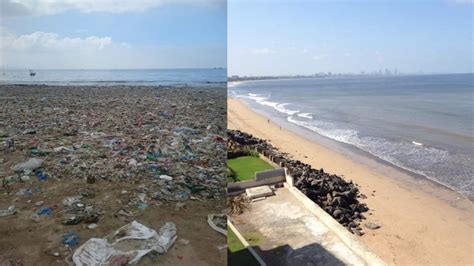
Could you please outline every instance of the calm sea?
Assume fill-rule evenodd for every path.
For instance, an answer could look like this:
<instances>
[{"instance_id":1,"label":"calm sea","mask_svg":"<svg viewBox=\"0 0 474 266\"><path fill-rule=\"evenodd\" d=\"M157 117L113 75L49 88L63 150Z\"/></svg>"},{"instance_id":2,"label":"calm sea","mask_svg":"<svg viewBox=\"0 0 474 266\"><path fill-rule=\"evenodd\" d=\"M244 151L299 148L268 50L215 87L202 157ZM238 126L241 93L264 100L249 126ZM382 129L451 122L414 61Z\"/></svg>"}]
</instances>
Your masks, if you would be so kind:
<instances>
[{"instance_id":1,"label":"calm sea","mask_svg":"<svg viewBox=\"0 0 474 266\"><path fill-rule=\"evenodd\" d=\"M103 70L35 70L36 75L31 77L28 70L3 70L0 74L0 83L31 84L70 85L167 85L212 86L225 86L227 77L226 69L220 68L214 69L137 69Z\"/></svg>"},{"instance_id":2,"label":"calm sea","mask_svg":"<svg viewBox=\"0 0 474 266\"><path fill-rule=\"evenodd\" d=\"M271 117L285 127L302 128L305 134L316 134L338 142L349 144L389 163L424 176L459 192L474 200L474 137L473 133L474 95L474 74L454 74L452 75L434 75L344 78L269 80L229 83L229 95L240 98L254 109Z\"/></svg>"}]
</instances>

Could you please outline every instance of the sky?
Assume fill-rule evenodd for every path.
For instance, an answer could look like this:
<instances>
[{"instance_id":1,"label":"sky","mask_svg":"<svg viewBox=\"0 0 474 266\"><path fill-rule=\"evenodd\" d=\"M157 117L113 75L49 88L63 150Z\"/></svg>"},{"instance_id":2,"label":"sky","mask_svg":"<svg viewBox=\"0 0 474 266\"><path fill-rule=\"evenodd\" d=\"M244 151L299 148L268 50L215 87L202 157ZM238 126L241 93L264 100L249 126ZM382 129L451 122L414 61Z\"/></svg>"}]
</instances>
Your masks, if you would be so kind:
<instances>
[{"instance_id":1,"label":"sky","mask_svg":"<svg viewBox=\"0 0 474 266\"><path fill-rule=\"evenodd\" d=\"M423 0L409 0L386 1L382 0L362 1L351 1L251 0L228 0L228 75L283 75L312 74L321 72L348 73L372 72L387 68L391 70L397 68L400 73L473 73L473 2L469 0Z\"/></svg>"},{"instance_id":2,"label":"sky","mask_svg":"<svg viewBox=\"0 0 474 266\"><path fill-rule=\"evenodd\" d=\"M4 68L49 69L112 69L135 68L201 68L226 67L227 45L227 9L226 0L71 0L0 0L0 65Z\"/></svg>"}]
</instances>

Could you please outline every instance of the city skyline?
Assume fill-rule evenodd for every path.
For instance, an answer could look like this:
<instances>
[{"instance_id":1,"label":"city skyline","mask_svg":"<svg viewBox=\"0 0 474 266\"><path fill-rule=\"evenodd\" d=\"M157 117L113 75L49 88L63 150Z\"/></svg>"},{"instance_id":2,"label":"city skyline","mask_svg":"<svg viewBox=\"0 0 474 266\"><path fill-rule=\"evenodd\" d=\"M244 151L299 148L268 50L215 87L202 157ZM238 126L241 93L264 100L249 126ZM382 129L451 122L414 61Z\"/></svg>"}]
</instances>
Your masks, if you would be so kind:
<instances>
[{"instance_id":1,"label":"city skyline","mask_svg":"<svg viewBox=\"0 0 474 266\"><path fill-rule=\"evenodd\" d=\"M234 1L229 1L228 26L228 64L229 75L261 76L266 75L308 75L319 72L352 73L371 72L387 68L392 69L396 68L405 73L472 73L472 3L468 1L426 1L420 2L400 1L396 2L384 1L357 2L349 1Z\"/></svg>"}]
</instances>

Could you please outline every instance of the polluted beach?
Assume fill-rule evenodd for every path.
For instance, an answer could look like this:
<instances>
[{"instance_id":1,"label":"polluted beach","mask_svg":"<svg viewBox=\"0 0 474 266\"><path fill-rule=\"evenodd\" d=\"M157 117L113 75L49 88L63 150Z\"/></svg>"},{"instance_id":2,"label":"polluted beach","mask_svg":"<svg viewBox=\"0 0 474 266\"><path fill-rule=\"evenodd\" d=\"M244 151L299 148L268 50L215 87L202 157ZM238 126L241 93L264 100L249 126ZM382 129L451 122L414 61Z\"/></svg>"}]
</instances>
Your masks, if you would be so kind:
<instances>
[{"instance_id":1,"label":"polluted beach","mask_svg":"<svg viewBox=\"0 0 474 266\"><path fill-rule=\"evenodd\" d=\"M215 264L225 259L225 238L208 218L220 215L225 207L226 168L225 89L216 87L212 88L115 86L90 86L0 85L0 141L1 145L0 168L1 193L0 202L1 260L20 265L29 265L38 261L51 265L60 265L73 262L77 265L139 263L145 265L165 264L198 262Z\"/></svg>"}]
</instances>

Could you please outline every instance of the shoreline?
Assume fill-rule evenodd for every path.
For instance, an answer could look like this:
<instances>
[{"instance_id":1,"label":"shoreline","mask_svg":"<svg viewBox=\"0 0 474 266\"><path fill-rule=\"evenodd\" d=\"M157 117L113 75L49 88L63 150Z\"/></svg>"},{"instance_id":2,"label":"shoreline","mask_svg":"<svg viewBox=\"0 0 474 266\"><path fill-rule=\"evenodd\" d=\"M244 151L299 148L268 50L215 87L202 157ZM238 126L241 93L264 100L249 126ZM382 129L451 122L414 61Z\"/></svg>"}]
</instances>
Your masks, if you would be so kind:
<instances>
[{"instance_id":1,"label":"shoreline","mask_svg":"<svg viewBox=\"0 0 474 266\"><path fill-rule=\"evenodd\" d=\"M334 150L346 157L351 157L351 159L357 163L371 167L372 170L377 172L392 171L396 178L404 179L402 181L418 185L421 183L425 185L429 185L431 190L427 189L426 192L433 192L433 190L438 190L446 191L449 195L449 199L442 197L447 201L451 203L460 200L467 200L472 203L474 203L474 198L472 199L458 191L454 188L437 180L436 179L424 174L400 165L391 162L379 157L375 154L352 145L352 144L341 142L327 137L305 128L300 128L296 125L290 125L298 129L302 132L296 132L290 129L286 129L308 140L309 141L318 143L330 150ZM317 137L311 138L303 135L303 131L309 131L308 133L317 135ZM253 110L253 111L265 117L266 115ZM435 195L437 196L441 198L441 195Z\"/></svg>"},{"instance_id":2,"label":"shoreline","mask_svg":"<svg viewBox=\"0 0 474 266\"><path fill-rule=\"evenodd\" d=\"M349 154L342 154L292 131L282 128L272 122L268 123L267 118L247 107L244 103L229 97L228 102L228 128L241 130L267 140L282 151L290 154L293 158L309 164L316 168L323 168L328 172L344 176L347 180L351 180L358 184L360 191L368 197L361 201L367 203L373 215L367 215L367 221L379 223L383 227L374 231L367 229L366 234L360 238L373 251L390 264L424 264L428 263L449 264L470 264L474 258L472 254L473 246L474 210L472 202L459 194L428 179L420 180L391 166L383 165L374 161L367 166L349 157ZM434 196L436 190L440 194Z\"/></svg>"},{"instance_id":3,"label":"shoreline","mask_svg":"<svg viewBox=\"0 0 474 266\"><path fill-rule=\"evenodd\" d=\"M271 112L264 109L254 108L253 102L249 103L239 96L232 95L228 97L239 101L256 113L264 117L274 123L312 142L315 142L327 148L350 158L358 163L371 166L375 171L384 172L388 169L379 169L387 166L396 170L397 179L400 176L408 182L414 183L415 181L426 182L442 189L447 189L455 193L461 198L469 200L472 203L474 203L474 194L470 190L450 184L444 180L412 167L406 166L401 162L393 161L392 158L384 158L379 154L373 152L369 149L365 149L350 142L344 142L320 133L307 127L278 116L274 116ZM455 197L451 200L455 201L459 199ZM431 147L428 145L422 145L426 147Z\"/></svg>"}]
</instances>

